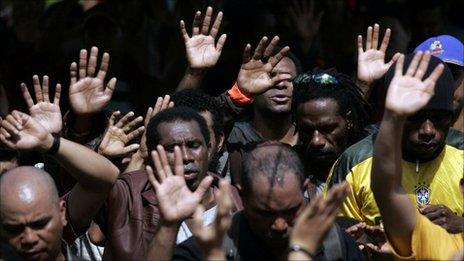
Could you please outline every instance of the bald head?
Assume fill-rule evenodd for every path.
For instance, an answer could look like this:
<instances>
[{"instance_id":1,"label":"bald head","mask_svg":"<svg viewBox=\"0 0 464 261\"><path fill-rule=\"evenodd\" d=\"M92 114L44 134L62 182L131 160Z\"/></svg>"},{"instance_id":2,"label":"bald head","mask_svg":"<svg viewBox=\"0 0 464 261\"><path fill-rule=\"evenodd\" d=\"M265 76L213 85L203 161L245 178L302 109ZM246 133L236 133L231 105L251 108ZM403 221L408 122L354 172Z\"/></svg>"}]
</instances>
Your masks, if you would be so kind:
<instances>
[{"instance_id":1,"label":"bald head","mask_svg":"<svg viewBox=\"0 0 464 261\"><path fill-rule=\"evenodd\" d=\"M59 201L58 193L54 182L50 175L46 172L37 168L28 166L15 168L6 172L0 176L0 196L3 204L6 200L15 202L19 201L24 204L32 204L37 201L38 197L40 197L52 203L58 203Z\"/></svg>"},{"instance_id":2,"label":"bald head","mask_svg":"<svg viewBox=\"0 0 464 261\"><path fill-rule=\"evenodd\" d=\"M288 145L278 142L266 142L261 144L260 144L246 153L244 157L242 176L242 191L244 196L248 195L253 190L252 185L254 180L259 176L265 177L268 181L271 189L276 185L283 186L285 177L287 175L293 175L300 184L301 188L303 188L304 182L304 173L302 164L296 152Z\"/></svg>"}]
</instances>

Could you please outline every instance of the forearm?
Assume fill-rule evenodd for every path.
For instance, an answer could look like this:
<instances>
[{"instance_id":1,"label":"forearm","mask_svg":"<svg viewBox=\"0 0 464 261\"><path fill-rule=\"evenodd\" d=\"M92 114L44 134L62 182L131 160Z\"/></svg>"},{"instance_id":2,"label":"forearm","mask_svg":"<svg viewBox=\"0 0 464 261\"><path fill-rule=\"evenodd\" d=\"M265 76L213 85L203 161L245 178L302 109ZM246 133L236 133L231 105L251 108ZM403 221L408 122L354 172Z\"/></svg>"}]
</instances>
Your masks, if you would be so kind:
<instances>
[{"instance_id":1,"label":"forearm","mask_svg":"<svg viewBox=\"0 0 464 261\"><path fill-rule=\"evenodd\" d=\"M176 92L179 91L187 89L194 89L199 88L205 74L206 70L197 69L193 69L187 68L186 72L185 72L184 76L176 89Z\"/></svg>"},{"instance_id":2,"label":"forearm","mask_svg":"<svg viewBox=\"0 0 464 261\"><path fill-rule=\"evenodd\" d=\"M179 230L180 224L170 224L166 225L161 223L160 226L149 246L147 253L147 260L171 260L173 254L173 250L175 245L177 234Z\"/></svg>"},{"instance_id":3,"label":"forearm","mask_svg":"<svg viewBox=\"0 0 464 261\"><path fill-rule=\"evenodd\" d=\"M388 234L392 244L399 254L406 256L410 254L411 248L410 242L415 225L415 209L406 192L401 183L402 177L401 159L402 155L401 148L401 141L405 117L396 115L386 109L374 147L372 171L371 172L371 188L383 219L386 233Z\"/></svg>"},{"instance_id":4,"label":"forearm","mask_svg":"<svg viewBox=\"0 0 464 261\"><path fill-rule=\"evenodd\" d=\"M371 94L373 84L372 82L368 82L357 79L356 82L357 86L361 89L363 96L365 100L368 100Z\"/></svg>"},{"instance_id":5,"label":"forearm","mask_svg":"<svg viewBox=\"0 0 464 261\"><path fill-rule=\"evenodd\" d=\"M119 174L118 168L107 159L104 157L80 144L61 138L60 145L58 152L54 155L52 157L75 178L82 187L87 190L96 190L103 189L107 190L111 189Z\"/></svg>"}]
</instances>

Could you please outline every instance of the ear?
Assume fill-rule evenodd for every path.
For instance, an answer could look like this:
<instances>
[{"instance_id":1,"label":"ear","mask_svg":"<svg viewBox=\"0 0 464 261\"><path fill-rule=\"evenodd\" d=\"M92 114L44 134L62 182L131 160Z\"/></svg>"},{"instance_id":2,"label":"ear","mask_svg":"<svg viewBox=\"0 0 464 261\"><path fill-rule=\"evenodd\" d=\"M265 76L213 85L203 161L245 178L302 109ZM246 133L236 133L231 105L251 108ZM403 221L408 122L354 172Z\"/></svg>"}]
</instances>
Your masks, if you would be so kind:
<instances>
[{"instance_id":1,"label":"ear","mask_svg":"<svg viewBox=\"0 0 464 261\"><path fill-rule=\"evenodd\" d=\"M347 124L347 130L351 130L353 127L352 115L352 111L351 110L347 112L345 116L345 117Z\"/></svg>"},{"instance_id":2,"label":"ear","mask_svg":"<svg viewBox=\"0 0 464 261\"><path fill-rule=\"evenodd\" d=\"M59 207L61 223L62 223L63 227L67 225L66 210L66 204L65 200L60 200Z\"/></svg>"},{"instance_id":3,"label":"ear","mask_svg":"<svg viewBox=\"0 0 464 261\"><path fill-rule=\"evenodd\" d=\"M222 148L224 144L225 138L225 136L223 132L220 135L219 140L217 144L217 151L220 151Z\"/></svg>"}]
</instances>

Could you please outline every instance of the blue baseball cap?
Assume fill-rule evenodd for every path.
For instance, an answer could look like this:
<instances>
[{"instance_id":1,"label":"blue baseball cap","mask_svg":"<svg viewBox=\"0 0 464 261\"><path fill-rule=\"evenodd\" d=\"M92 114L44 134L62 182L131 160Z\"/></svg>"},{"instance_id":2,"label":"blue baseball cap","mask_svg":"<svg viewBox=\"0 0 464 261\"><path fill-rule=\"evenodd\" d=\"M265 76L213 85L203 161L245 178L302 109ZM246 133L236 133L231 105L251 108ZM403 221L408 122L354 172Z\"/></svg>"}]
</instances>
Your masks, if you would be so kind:
<instances>
[{"instance_id":1,"label":"blue baseball cap","mask_svg":"<svg viewBox=\"0 0 464 261\"><path fill-rule=\"evenodd\" d=\"M450 63L458 65L464 67L464 46L462 42L454 37L447 35L439 35L441 36L432 37L428 39L415 48L414 52L421 51L429 51L433 55L439 58L446 63Z\"/></svg>"}]
</instances>

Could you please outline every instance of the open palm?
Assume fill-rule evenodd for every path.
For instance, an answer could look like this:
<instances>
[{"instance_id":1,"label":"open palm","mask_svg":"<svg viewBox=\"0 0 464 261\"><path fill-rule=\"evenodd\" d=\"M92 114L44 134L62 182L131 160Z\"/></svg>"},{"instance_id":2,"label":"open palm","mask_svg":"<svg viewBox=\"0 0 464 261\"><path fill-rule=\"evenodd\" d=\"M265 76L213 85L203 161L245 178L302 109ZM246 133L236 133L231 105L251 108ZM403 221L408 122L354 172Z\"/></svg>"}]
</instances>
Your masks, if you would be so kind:
<instances>
[{"instance_id":1,"label":"open palm","mask_svg":"<svg viewBox=\"0 0 464 261\"><path fill-rule=\"evenodd\" d=\"M189 62L191 68L196 69L209 68L215 66L221 54L220 50L216 49L215 45L215 41L213 37L209 35L195 35L189 39L186 43L187 58Z\"/></svg>"},{"instance_id":2,"label":"open palm","mask_svg":"<svg viewBox=\"0 0 464 261\"><path fill-rule=\"evenodd\" d=\"M31 116L34 120L44 127L48 132L53 133L59 133L62 128L62 117L60 107L56 104L44 102L40 102L29 108Z\"/></svg>"},{"instance_id":3,"label":"open palm","mask_svg":"<svg viewBox=\"0 0 464 261\"><path fill-rule=\"evenodd\" d=\"M400 115L409 115L415 113L426 105L433 95L433 91L437 80L441 74L444 68L442 64L438 65L433 71L427 79L423 80L422 79L427 69L430 58L430 53L427 52L424 56L421 52L417 52L412 60L406 73L404 76L402 71L403 69L404 57L402 54L396 65L395 74L389 86L386 101L386 109L394 112Z\"/></svg>"},{"instance_id":4,"label":"open palm","mask_svg":"<svg viewBox=\"0 0 464 261\"><path fill-rule=\"evenodd\" d=\"M38 148L43 142L47 137L49 133L44 127L35 120L28 115L24 113L17 111L13 111L12 114L7 116L6 120L2 121L2 129L6 130L10 135L10 137L5 137L5 134L1 136L3 143L12 149L25 151L38 149ZM20 129L16 128L16 130L14 130L13 126L20 126Z\"/></svg>"},{"instance_id":5,"label":"open palm","mask_svg":"<svg viewBox=\"0 0 464 261\"><path fill-rule=\"evenodd\" d=\"M97 75L95 76L98 52L98 48L92 46L91 50L90 57L87 57L87 50L80 50L79 69L76 63L72 63L70 69L71 80L70 83L69 96L71 107L76 114L81 115L86 115L93 114L102 110L109 102L112 96L116 83L116 77L110 80L105 88L104 82L108 69L109 59L109 54L104 52L99 70Z\"/></svg>"}]
</instances>

